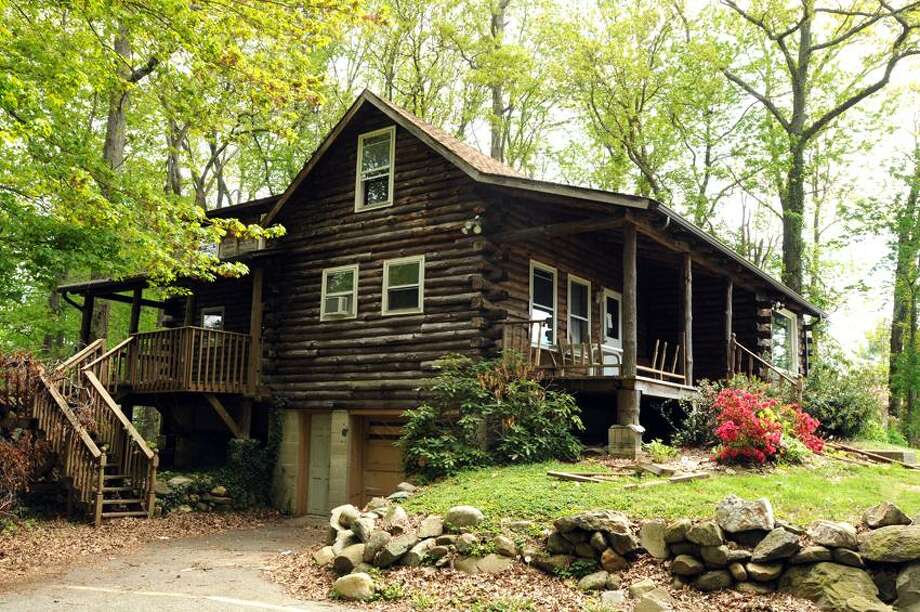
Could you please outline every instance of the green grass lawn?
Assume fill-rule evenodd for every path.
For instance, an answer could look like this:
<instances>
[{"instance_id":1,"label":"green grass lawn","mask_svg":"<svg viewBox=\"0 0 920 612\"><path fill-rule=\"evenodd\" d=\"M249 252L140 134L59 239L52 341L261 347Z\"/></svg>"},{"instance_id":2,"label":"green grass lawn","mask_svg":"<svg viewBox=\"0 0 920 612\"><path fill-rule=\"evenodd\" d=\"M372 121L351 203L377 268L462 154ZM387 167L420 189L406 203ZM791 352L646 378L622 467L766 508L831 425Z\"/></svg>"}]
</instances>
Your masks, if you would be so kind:
<instances>
[{"instance_id":1,"label":"green grass lawn","mask_svg":"<svg viewBox=\"0 0 920 612\"><path fill-rule=\"evenodd\" d=\"M916 454L920 454L918 449L889 443L869 440L852 440L845 443L853 447L871 451L872 449L883 450L888 450L913 452Z\"/></svg>"},{"instance_id":2,"label":"green grass lawn","mask_svg":"<svg viewBox=\"0 0 920 612\"><path fill-rule=\"evenodd\" d=\"M506 517L547 522L561 516L589 509L610 509L623 511L635 519L648 518L711 517L716 503L731 492L745 498L768 497L772 503L777 517L803 525L818 518L857 521L863 510L884 500L895 502L911 517L920 512L920 472L895 466L868 467L832 462L818 466L796 467L779 467L767 474L751 473L712 476L708 479L634 490L624 490L624 485L638 480L630 476L608 483L577 483L560 481L546 477L547 470L588 472L603 470L603 466L588 462L575 465L550 462L537 464L473 470L425 487L405 504L408 511L443 514L451 505L466 504L478 507L487 515L485 530L497 529L499 519Z\"/></svg>"}]
</instances>

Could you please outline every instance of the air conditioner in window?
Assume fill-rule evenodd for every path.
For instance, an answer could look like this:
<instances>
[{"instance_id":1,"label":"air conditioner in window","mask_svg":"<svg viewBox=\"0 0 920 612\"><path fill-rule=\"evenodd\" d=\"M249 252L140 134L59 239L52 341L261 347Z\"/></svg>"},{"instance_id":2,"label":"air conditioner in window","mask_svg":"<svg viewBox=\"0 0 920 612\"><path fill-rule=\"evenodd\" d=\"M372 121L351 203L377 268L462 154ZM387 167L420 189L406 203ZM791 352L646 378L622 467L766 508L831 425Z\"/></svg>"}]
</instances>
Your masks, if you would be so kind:
<instances>
[{"instance_id":1,"label":"air conditioner in window","mask_svg":"<svg viewBox=\"0 0 920 612\"><path fill-rule=\"evenodd\" d=\"M334 296L326 298L326 310L325 314L331 316L337 316L350 315L351 313L349 296Z\"/></svg>"}]
</instances>

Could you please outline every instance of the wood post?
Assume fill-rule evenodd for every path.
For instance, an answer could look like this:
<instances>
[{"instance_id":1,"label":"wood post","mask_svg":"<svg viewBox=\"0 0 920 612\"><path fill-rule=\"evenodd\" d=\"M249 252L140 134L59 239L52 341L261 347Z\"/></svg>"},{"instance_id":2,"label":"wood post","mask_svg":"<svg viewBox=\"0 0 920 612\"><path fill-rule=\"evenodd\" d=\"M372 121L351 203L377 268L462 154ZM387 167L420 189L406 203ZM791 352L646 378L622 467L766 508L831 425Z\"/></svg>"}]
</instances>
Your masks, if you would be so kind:
<instances>
[{"instance_id":1,"label":"wood post","mask_svg":"<svg viewBox=\"0 0 920 612\"><path fill-rule=\"evenodd\" d=\"M99 527L102 521L104 495L105 471L107 463L107 456L105 452L102 452L98 462L97 484L95 493L94 508L94 526Z\"/></svg>"},{"instance_id":2,"label":"wood post","mask_svg":"<svg viewBox=\"0 0 920 612\"><path fill-rule=\"evenodd\" d=\"M247 438L251 437L251 424L253 403L252 398L243 397L240 402L240 408L239 429L242 435Z\"/></svg>"},{"instance_id":3,"label":"wood post","mask_svg":"<svg viewBox=\"0 0 920 612\"><path fill-rule=\"evenodd\" d=\"M136 288L133 292L128 334L133 335L139 331L139 327L141 311L143 290L142 288Z\"/></svg>"},{"instance_id":4,"label":"wood post","mask_svg":"<svg viewBox=\"0 0 920 612\"><path fill-rule=\"evenodd\" d=\"M623 360L620 374L625 377L635 377L637 362L637 237L636 226L632 223L627 223L624 227L623 262L623 290L622 295L623 323Z\"/></svg>"},{"instance_id":5,"label":"wood post","mask_svg":"<svg viewBox=\"0 0 920 612\"><path fill-rule=\"evenodd\" d=\"M80 334L80 349L86 346L91 342L92 328L92 324L94 312L94 305L95 299L93 295L85 295L82 307L82 314Z\"/></svg>"},{"instance_id":6,"label":"wood post","mask_svg":"<svg viewBox=\"0 0 920 612\"><path fill-rule=\"evenodd\" d=\"M685 384L693 386L693 342L692 337L693 333L692 276L692 259L689 253L685 253L683 257L682 265L683 313L684 362L685 366L684 372L685 376Z\"/></svg>"},{"instance_id":7,"label":"wood post","mask_svg":"<svg viewBox=\"0 0 920 612\"><path fill-rule=\"evenodd\" d=\"M264 269L260 267L253 271L250 323L250 348L248 377L249 395L255 395L260 383L261 368L262 338L263 303L262 297L263 291Z\"/></svg>"},{"instance_id":8,"label":"wood post","mask_svg":"<svg viewBox=\"0 0 920 612\"><path fill-rule=\"evenodd\" d=\"M725 282L725 303L724 320L725 342L725 363L726 379L732 375L733 367L733 353L732 344L734 335L733 330L733 282L731 278L727 278Z\"/></svg>"}]
</instances>

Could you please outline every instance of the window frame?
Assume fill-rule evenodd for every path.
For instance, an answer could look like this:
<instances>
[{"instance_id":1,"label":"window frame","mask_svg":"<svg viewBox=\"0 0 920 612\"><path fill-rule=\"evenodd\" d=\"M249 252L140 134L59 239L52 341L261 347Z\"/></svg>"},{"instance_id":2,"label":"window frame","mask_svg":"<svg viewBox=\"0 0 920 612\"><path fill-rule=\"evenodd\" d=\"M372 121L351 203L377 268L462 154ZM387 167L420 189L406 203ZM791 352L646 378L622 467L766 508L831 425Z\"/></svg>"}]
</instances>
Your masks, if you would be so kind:
<instances>
[{"instance_id":1,"label":"window frame","mask_svg":"<svg viewBox=\"0 0 920 612\"><path fill-rule=\"evenodd\" d=\"M528 316L530 320L533 320L534 306L534 271L539 270L553 274L553 302L552 325L552 342L546 346L550 348L557 346L558 342L558 270L554 267L530 258L529 273L529 305ZM544 346L542 338L534 343L531 332L531 346Z\"/></svg>"},{"instance_id":2,"label":"window frame","mask_svg":"<svg viewBox=\"0 0 920 612\"><path fill-rule=\"evenodd\" d=\"M213 306L211 307L202 307L200 310L200 325L202 329L207 329L213 331L225 331L226 317L226 310L225 306ZM204 318L209 315L220 315L221 319L221 324L220 328L205 327Z\"/></svg>"},{"instance_id":3,"label":"window frame","mask_svg":"<svg viewBox=\"0 0 920 612\"><path fill-rule=\"evenodd\" d=\"M566 321L567 325L567 339L570 344L574 343L571 335L572 326L571 322L573 316L586 323L587 327L588 336L587 340L583 340L582 344L586 343L590 344L592 335L591 297L592 293L590 281L582 277L569 273L567 277L567 317ZM587 292L586 296L587 316L585 319L579 315L573 315L572 310L572 289L574 284L580 285L586 288Z\"/></svg>"},{"instance_id":4,"label":"window frame","mask_svg":"<svg viewBox=\"0 0 920 612\"><path fill-rule=\"evenodd\" d=\"M609 349L622 353L623 334L622 307L622 293L612 289L604 288L601 306L601 314L602 318L601 325L602 346ZM612 298L618 303L619 307L617 322L617 338L612 338L607 335L607 323L606 319L608 314L607 303L607 298ZM620 345L608 343L608 339L612 339L617 341Z\"/></svg>"},{"instance_id":5,"label":"window frame","mask_svg":"<svg viewBox=\"0 0 920 612\"><path fill-rule=\"evenodd\" d=\"M425 275L426 262L425 255L416 255L385 260L383 263L383 278L381 300L381 312L382 316L395 316L424 313L424 297ZM406 264L407 263L417 263L419 268L419 278L417 284L390 286L389 279L389 268L394 265ZM414 308L389 309L389 296L388 294L390 289L403 289L417 286L419 291L418 306Z\"/></svg>"},{"instance_id":6,"label":"window frame","mask_svg":"<svg viewBox=\"0 0 920 612\"><path fill-rule=\"evenodd\" d=\"M396 125L387 127L359 134L358 137L355 188L355 196L354 209L356 213L380 209L392 206L395 200L394 194ZM363 153L365 140L388 132L390 137L388 179L388 198L385 202L367 206L363 205L364 197L364 178L362 172Z\"/></svg>"},{"instance_id":7,"label":"window frame","mask_svg":"<svg viewBox=\"0 0 920 612\"><path fill-rule=\"evenodd\" d=\"M798 376L800 369L800 360L799 323L797 314L785 308L772 309L771 316L771 351L770 355L771 361L776 368L794 376ZM773 316L783 316L790 321L791 348L790 368L784 368L776 364L772 353L773 347Z\"/></svg>"},{"instance_id":8,"label":"window frame","mask_svg":"<svg viewBox=\"0 0 920 612\"><path fill-rule=\"evenodd\" d=\"M358 294L359 264L350 264L322 269L321 288L320 315L320 321L332 321L356 319L358 311ZM353 272L353 278L352 289L350 293L353 297L353 305L352 312L348 315L338 315L326 314L326 301L327 297L335 297L339 295L348 295L343 292L336 292L329 296L327 290L327 280L330 274L348 271Z\"/></svg>"}]
</instances>

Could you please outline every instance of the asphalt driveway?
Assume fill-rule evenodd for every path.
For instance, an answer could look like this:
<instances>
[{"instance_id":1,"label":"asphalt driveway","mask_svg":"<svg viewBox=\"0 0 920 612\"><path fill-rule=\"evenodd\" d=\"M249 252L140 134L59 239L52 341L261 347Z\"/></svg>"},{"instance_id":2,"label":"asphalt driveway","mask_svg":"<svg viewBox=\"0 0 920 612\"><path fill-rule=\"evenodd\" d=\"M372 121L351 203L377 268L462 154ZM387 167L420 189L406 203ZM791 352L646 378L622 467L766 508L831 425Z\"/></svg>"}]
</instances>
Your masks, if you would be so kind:
<instances>
[{"instance_id":1,"label":"asphalt driveway","mask_svg":"<svg viewBox=\"0 0 920 612\"><path fill-rule=\"evenodd\" d=\"M60 574L12 587L10 591L0 592L0 611L33 612L49 610L77 610L90 612L187 611L203 612L247 610L276 610L316 612L345 611L345 607L296 600L283 592L280 586L270 582L262 571L273 557L284 550L298 550L312 543L321 531L309 528L309 521L295 519L262 527L184 539L157 541L112 558L72 566Z\"/></svg>"}]
</instances>

